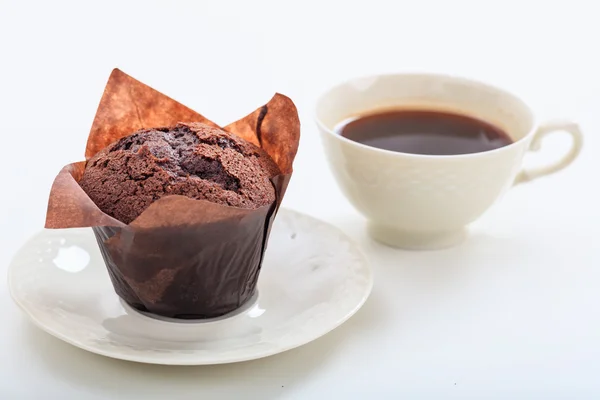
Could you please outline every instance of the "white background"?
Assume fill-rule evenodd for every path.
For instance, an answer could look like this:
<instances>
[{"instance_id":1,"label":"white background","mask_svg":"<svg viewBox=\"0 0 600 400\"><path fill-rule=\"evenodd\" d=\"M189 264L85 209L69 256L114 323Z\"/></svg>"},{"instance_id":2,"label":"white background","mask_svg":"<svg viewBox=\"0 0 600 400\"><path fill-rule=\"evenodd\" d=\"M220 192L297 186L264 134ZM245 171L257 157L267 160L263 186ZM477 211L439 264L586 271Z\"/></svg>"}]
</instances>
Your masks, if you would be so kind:
<instances>
[{"instance_id":1,"label":"white background","mask_svg":"<svg viewBox=\"0 0 600 400\"><path fill-rule=\"evenodd\" d=\"M275 399L399 398L416 399L600 399L600 193L598 189L600 108L600 11L594 1L441 1L270 1L122 2L0 1L0 274L4 274L11 257L30 235L42 228L48 192L54 176L64 164L82 159L87 134L108 75L115 66L222 124L232 121L265 103L276 90L289 96L297 103L303 125L301 145L284 205L332 222L358 241L372 262L376 279L373 294L362 310L345 325L305 347L259 361L212 367L186 368L149 366L106 359L69 346L33 327L12 303L4 285L0 286L0 399L202 399L222 398ZM542 117L570 117L580 122L586 136L585 150L574 165L561 173L512 190L474 226L468 243L446 251L417 253L393 250L374 243L364 234L364 221L340 194L327 168L311 114L316 96L330 85L358 75L395 71L437 71L463 75L499 84L527 97ZM544 149L545 157L556 157L567 141L551 137Z\"/></svg>"}]
</instances>

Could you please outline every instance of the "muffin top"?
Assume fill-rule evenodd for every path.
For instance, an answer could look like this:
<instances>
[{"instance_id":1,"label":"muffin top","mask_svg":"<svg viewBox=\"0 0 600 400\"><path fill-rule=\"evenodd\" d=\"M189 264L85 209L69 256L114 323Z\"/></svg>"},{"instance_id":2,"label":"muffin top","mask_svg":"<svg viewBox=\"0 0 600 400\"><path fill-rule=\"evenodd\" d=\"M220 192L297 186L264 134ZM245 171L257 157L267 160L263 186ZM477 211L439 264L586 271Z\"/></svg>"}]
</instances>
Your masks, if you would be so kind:
<instances>
[{"instance_id":1,"label":"muffin top","mask_svg":"<svg viewBox=\"0 0 600 400\"><path fill-rule=\"evenodd\" d=\"M174 127L140 130L108 146L88 161L80 185L97 206L105 213L127 224L131 222L156 200L169 195L180 195L234 207L252 209L271 204L275 201L275 191L270 178L280 173L278 167L264 150L228 132L202 124L179 124Z\"/></svg>"}]
</instances>

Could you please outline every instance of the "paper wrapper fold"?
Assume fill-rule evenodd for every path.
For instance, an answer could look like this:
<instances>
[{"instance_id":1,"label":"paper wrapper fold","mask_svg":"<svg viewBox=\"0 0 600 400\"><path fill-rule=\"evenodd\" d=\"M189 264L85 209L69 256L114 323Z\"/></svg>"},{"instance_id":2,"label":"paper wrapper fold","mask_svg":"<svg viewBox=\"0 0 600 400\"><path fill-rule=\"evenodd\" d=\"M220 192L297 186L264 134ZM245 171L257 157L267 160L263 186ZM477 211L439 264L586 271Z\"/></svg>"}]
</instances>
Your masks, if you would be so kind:
<instances>
[{"instance_id":1,"label":"paper wrapper fold","mask_svg":"<svg viewBox=\"0 0 600 400\"><path fill-rule=\"evenodd\" d=\"M132 307L166 317L183 318L208 318L220 316L239 308L254 294L270 229L292 173L292 164L299 144L300 126L296 108L289 98L277 93L268 103L247 116L223 128L263 148L279 166L281 174L271 177L277 198L273 204L252 210L236 208L180 196L164 197L155 202L129 225L123 223L102 212L79 186L86 161L66 165L56 177L49 198L45 228L92 227L117 294ZM140 129L172 126L180 122L201 122L213 126L217 124L115 68L108 81L89 135L85 153L87 160L111 143Z\"/></svg>"}]
</instances>

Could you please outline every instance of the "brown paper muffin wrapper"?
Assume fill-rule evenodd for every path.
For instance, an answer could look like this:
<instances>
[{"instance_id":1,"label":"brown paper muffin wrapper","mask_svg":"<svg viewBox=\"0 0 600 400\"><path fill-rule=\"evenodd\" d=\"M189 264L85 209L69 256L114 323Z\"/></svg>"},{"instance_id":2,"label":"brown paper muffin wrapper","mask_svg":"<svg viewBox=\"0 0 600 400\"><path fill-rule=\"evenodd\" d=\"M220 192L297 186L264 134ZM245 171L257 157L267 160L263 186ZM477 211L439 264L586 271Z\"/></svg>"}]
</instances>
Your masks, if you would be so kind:
<instances>
[{"instance_id":1,"label":"brown paper muffin wrapper","mask_svg":"<svg viewBox=\"0 0 600 400\"><path fill-rule=\"evenodd\" d=\"M236 208L180 196L168 196L155 201L137 218L127 225L102 212L79 185L87 161L66 165L57 176L51 189L45 228L92 227L116 292L127 303L138 310L175 318L212 318L228 313L240 307L254 294L271 227L292 173L292 165L299 144L300 126L296 108L290 99L277 93L268 103L247 116L222 128L263 148L279 166L281 174L271 177L277 198L273 204L252 210ZM172 126L180 122L200 122L214 126L219 125L115 68L109 78L89 135L85 153L86 161L111 143L140 129Z\"/></svg>"}]
</instances>

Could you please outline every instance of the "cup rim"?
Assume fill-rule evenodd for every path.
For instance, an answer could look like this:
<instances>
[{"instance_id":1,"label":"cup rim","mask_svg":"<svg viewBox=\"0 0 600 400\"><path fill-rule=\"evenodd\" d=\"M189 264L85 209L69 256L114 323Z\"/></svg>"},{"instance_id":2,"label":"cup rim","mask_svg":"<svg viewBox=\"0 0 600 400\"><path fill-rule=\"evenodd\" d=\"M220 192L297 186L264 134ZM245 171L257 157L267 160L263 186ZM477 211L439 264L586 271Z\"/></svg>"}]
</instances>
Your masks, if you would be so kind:
<instances>
[{"instance_id":1,"label":"cup rim","mask_svg":"<svg viewBox=\"0 0 600 400\"><path fill-rule=\"evenodd\" d=\"M319 128L324 132L335 137L336 139L363 150L395 157L407 157L419 159L424 159L443 160L465 158L478 158L512 149L531 137L537 129L538 125L538 120L536 115L526 101L520 96L498 86L475 79L467 78L461 75L442 73L418 72L398 72L396 73L391 73L369 74L356 76L337 83L331 86L320 94L317 98L316 105L313 109L313 118ZM354 81L372 79L384 77L400 77L398 76L407 77L444 78L456 81L485 87L516 99L531 116L532 122L530 130L520 138L505 146L496 149L473 153L442 155L430 155L410 153L388 150L370 146L348 139L336 133L324 124L319 117L319 106L324 97L335 89L348 84Z\"/></svg>"}]
</instances>

